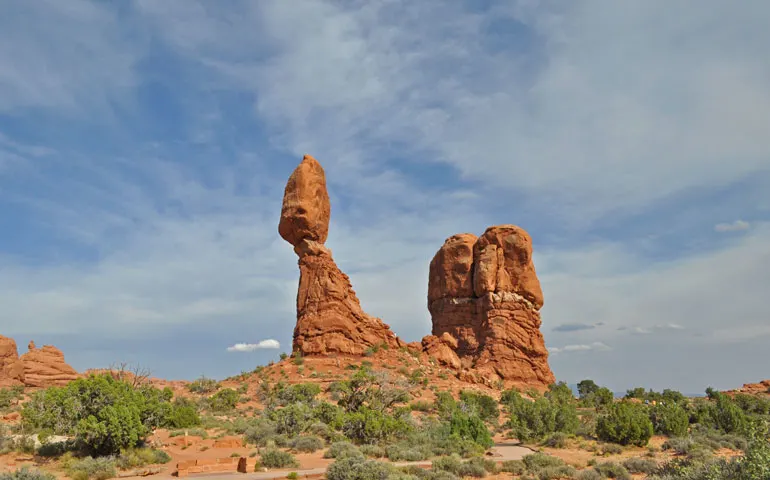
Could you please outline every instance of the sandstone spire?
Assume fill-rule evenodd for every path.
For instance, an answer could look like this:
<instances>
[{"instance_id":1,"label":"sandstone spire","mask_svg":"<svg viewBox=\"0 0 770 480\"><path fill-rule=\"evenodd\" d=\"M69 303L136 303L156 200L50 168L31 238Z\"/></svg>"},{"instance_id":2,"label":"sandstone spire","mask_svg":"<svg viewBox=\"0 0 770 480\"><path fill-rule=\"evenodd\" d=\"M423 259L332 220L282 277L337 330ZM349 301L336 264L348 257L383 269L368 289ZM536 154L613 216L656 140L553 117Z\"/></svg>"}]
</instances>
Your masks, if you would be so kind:
<instances>
[{"instance_id":1,"label":"sandstone spire","mask_svg":"<svg viewBox=\"0 0 770 480\"><path fill-rule=\"evenodd\" d=\"M319 355L333 353L361 355L370 347L377 345L399 346L401 342L380 319L370 316L363 311L347 276L337 266L329 249L324 246L327 237L331 210L324 171L319 162L306 154L301 163L290 176L285 189L279 229L280 236L294 246L294 250L299 259L300 278L297 299L297 323L294 331L293 350L306 355Z\"/></svg>"}]
</instances>

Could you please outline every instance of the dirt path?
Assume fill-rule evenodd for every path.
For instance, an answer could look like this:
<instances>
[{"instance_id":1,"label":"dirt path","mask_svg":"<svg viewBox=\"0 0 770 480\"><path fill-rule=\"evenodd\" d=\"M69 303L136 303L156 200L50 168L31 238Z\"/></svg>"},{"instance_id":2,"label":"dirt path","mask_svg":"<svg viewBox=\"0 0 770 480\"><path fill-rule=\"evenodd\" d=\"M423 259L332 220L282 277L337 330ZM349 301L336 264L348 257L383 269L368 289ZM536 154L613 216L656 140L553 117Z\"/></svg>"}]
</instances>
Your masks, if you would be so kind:
<instances>
[{"instance_id":1,"label":"dirt path","mask_svg":"<svg viewBox=\"0 0 770 480\"><path fill-rule=\"evenodd\" d=\"M326 467L306 469L289 469L273 470L265 472L257 472L245 474L235 473L192 474L189 478L199 478L209 480L231 480L235 477L240 479L251 480L265 480L282 479L286 477L289 472L297 472L299 478L310 476L317 476L325 473ZM533 453L531 449L512 443L498 443L491 450L492 455L487 457L497 461L520 460L526 455ZM432 461L420 461L418 462L396 462L393 464L399 467L413 465L423 467L431 467ZM157 476L151 476L155 479L170 479L175 478L168 474L164 473Z\"/></svg>"}]
</instances>

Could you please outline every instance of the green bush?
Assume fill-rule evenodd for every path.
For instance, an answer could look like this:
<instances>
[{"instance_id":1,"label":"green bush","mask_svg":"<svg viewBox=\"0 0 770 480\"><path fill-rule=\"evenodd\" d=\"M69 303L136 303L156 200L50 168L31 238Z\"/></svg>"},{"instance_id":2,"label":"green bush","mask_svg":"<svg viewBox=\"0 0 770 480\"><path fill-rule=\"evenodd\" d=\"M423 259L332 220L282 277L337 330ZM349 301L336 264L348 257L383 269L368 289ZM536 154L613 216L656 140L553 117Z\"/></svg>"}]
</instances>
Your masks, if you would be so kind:
<instances>
[{"instance_id":1,"label":"green bush","mask_svg":"<svg viewBox=\"0 0 770 480\"><path fill-rule=\"evenodd\" d=\"M220 388L219 383L215 380L208 378L202 375L200 378L190 383L187 388L191 393L206 394L212 393Z\"/></svg>"},{"instance_id":2,"label":"green bush","mask_svg":"<svg viewBox=\"0 0 770 480\"><path fill-rule=\"evenodd\" d=\"M356 443L384 443L404 436L412 430L412 424L403 417L393 415L364 406L353 412L346 415L343 421L342 430L347 437Z\"/></svg>"},{"instance_id":3,"label":"green bush","mask_svg":"<svg viewBox=\"0 0 770 480\"><path fill-rule=\"evenodd\" d=\"M425 460L431 456L431 452L428 445L426 445L421 448L409 445L399 444L392 444L385 447L386 455L389 460L394 461L418 461Z\"/></svg>"},{"instance_id":4,"label":"green bush","mask_svg":"<svg viewBox=\"0 0 770 480\"><path fill-rule=\"evenodd\" d=\"M22 416L25 427L33 431L47 430L55 434L73 435L92 453L103 455L118 453L121 449L136 446L152 429L168 425L173 408L170 402L173 392L169 389L160 390L148 385L136 386L104 374L76 380L63 387L55 387L37 392L23 407Z\"/></svg>"},{"instance_id":5,"label":"green bush","mask_svg":"<svg viewBox=\"0 0 770 480\"><path fill-rule=\"evenodd\" d=\"M575 405L571 398L571 393L566 394L560 386L559 389L549 392L550 396L539 397L532 401L524 399L517 391L508 391L503 394L503 400L510 415L510 419L507 425L512 431L513 435L522 441L539 440L551 433L558 432L569 434L575 434L579 425L579 421Z\"/></svg>"},{"instance_id":6,"label":"green bush","mask_svg":"<svg viewBox=\"0 0 770 480\"><path fill-rule=\"evenodd\" d=\"M531 472L535 472L541 469L549 467L559 467L565 465L564 461L559 458L540 453L536 453L524 456L522 460L526 467L527 471Z\"/></svg>"},{"instance_id":7,"label":"green bush","mask_svg":"<svg viewBox=\"0 0 770 480\"><path fill-rule=\"evenodd\" d=\"M631 480L631 476L624 466L614 462L606 462L595 465L594 468L597 472L605 478L624 480Z\"/></svg>"},{"instance_id":8,"label":"green bush","mask_svg":"<svg viewBox=\"0 0 770 480\"><path fill-rule=\"evenodd\" d=\"M514 475L519 475L523 474L526 470L526 464L521 460L509 460L503 462L501 466L501 471L513 474Z\"/></svg>"},{"instance_id":9,"label":"green bush","mask_svg":"<svg viewBox=\"0 0 770 480\"><path fill-rule=\"evenodd\" d=\"M649 474L653 473L657 470L658 466L657 462L651 459L638 457L633 457L635 458L630 458L624 461L623 464L627 471L634 474Z\"/></svg>"},{"instance_id":10,"label":"green bush","mask_svg":"<svg viewBox=\"0 0 770 480\"><path fill-rule=\"evenodd\" d=\"M278 403L283 406L302 402L312 404L321 390L320 385L313 383L302 383L283 387L278 390L276 394Z\"/></svg>"},{"instance_id":11,"label":"green bush","mask_svg":"<svg viewBox=\"0 0 770 480\"><path fill-rule=\"evenodd\" d=\"M578 480L602 480L605 478L595 470L591 469L592 470L584 470L578 473L575 478Z\"/></svg>"},{"instance_id":12,"label":"green bush","mask_svg":"<svg viewBox=\"0 0 770 480\"><path fill-rule=\"evenodd\" d=\"M147 448L133 448L124 450L116 457L115 461L117 468L124 470L128 469L141 467L152 464L164 464L171 461L171 457L164 451Z\"/></svg>"},{"instance_id":13,"label":"green bush","mask_svg":"<svg viewBox=\"0 0 770 480\"><path fill-rule=\"evenodd\" d=\"M494 443L490 432L483 420L477 416L468 414L457 408L452 414L450 421L450 435L454 438L473 441L475 443L486 449L491 447Z\"/></svg>"},{"instance_id":14,"label":"green bush","mask_svg":"<svg viewBox=\"0 0 770 480\"><path fill-rule=\"evenodd\" d=\"M457 474L462 466L462 461L459 455L453 455L449 456L445 456L439 457L433 460L432 465L432 469L435 471L445 471Z\"/></svg>"},{"instance_id":15,"label":"green bush","mask_svg":"<svg viewBox=\"0 0 770 480\"><path fill-rule=\"evenodd\" d=\"M5 410L18 402L23 396L24 390L24 386L19 387L5 388L0 389L0 410Z\"/></svg>"},{"instance_id":16,"label":"green bush","mask_svg":"<svg viewBox=\"0 0 770 480\"><path fill-rule=\"evenodd\" d=\"M290 472L287 476L286 478L289 480L296 480L300 477L299 476L297 472Z\"/></svg>"},{"instance_id":17,"label":"green bush","mask_svg":"<svg viewBox=\"0 0 770 480\"><path fill-rule=\"evenodd\" d=\"M386 456L386 450L378 445L364 444L359 447L360 451L367 457L374 458L381 458Z\"/></svg>"},{"instance_id":18,"label":"green bush","mask_svg":"<svg viewBox=\"0 0 770 480\"><path fill-rule=\"evenodd\" d=\"M460 403L465 406L465 410L475 413L482 421L496 423L499 415L498 402L491 396L476 392L467 390L460 391Z\"/></svg>"},{"instance_id":19,"label":"green bush","mask_svg":"<svg viewBox=\"0 0 770 480\"><path fill-rule=\"evenodd\" d=\"M462 478L470 477L475 478L481 478L486 477L487 473L483 466L466 462L461 465L457 471L457 475Z\"/></svg>"},{"instance_id":20,"label":"green bush","mask_svg":"<svg viewBox=\"0 0 770 480\"><path fill-rule=\"evenodd\" d=\"M601 446L601 451L602 455L618 455L623 453L623 449L620 445L611 443L607 443L602 445Z\"/></svg>"},{"instance_id":21,"label":"green bush","mask_svg":"<svg viewBox=\"0 0 770 480\"><path fill-rule=\"evenodd\" d=\"M348 457L355 457L364 458L363 453L356 446L349 442L335 442L327 449L323 456L325 458L329 458L340 459Z\"/></svg>"},{"instance_id":22,"label":"green bush","mask_svg":"<svg viewBox=\"0 0 770 480\"><path fill-rule=\"evenodd\" d=\"M648 416L644 406L628 402L619 402L608 407L606 412L597 419L596 435L600 440L625 445L645 446L648 442L653 433L653 426Z\"/></svg>"},{"instance_id":23,"label":"green bush","mask_svg":"<svg viewBox=\"0 0 770 480\"><path fill-rule=\"evenodd\" d=\"M665 404L658 404L652 407L649 414L653 427L655 433L668 436L680 437L687 434L689 425L689 415L681 406L675 403L667 403Z\"/></svg>"},{"instance_id":24,"label":"green bush","mask_svg":"<svg viewBox=\"0 0 770 480\"><path fill-rule=\"evenodd\" d=\"M57 478L51 473L39 470L31 470L26 466L23 467L12 472L6 472L0 473L0 480L54 480Z\"/></svg>"},{"instance_id":25,"label":"green bush","mask_svg":"<svg viewBox=\"0 0 770 480\"><path fill-rule=\"evenodd\" d=\"M64 469L67 475L74 480L104 480L116 477L117 471L115 461L112 457L105 457L93 458L89 456L81 459L70 458L63 462Z\"/></svg>"},{"instance_id":26,"label":"green bush","mask_svg":"<svg viewBox=\"0 0 770 480\"><path fill-rule=\"evenodd\" d=\"M387 480L390 475L394 473L394 468L386 463L369 460L365 460L357 457L348 457L337 460L329 466L326 472L326 480Z\"/></svg>"},{"instance_id":27,"label":"green bush","mask_svg":"<svg viewBox=\"0 0 770 480\"><path fill-rule=\"evenodd\" d=\"M168 426L174 428L188 428L198 426L201 424L201 419L196 408L188 405L182 406L174 406L168 418Z\"/></svg>"},{"instance_id":28,"label":"green bush","mask_svg":"<svg viewBox=\"0 0 770 480\"><path fill-rule=\"evenodd\" d=\"M264 447L268 441L272 439L277 435L276 428L276 424L268 419L264 418L258 418L248 427L244 434L246 443L255 445L260 447Z\"/></svg>"},{"instance_id":29,"label":"green bush","mask_svg":"<svg viewBox=\"0 0 770 480\"><path fill-rule=\"evenodd\" d=\"M545 480L568 479L574 478L577 472L574 467L567 465L562 465L560 466L543 468L535 472L538 480Z\"/></svg>"},{"instance_id":30,"label":"green bush","mask_svg":"<svg viewBox=\"0 0 770 480\"><path fill-rule=\"evenodd\" d=\"M275 422L275 429L277 433L295 436L301 433L311 424L314 419L314 413L311 407L304 403L295 403L274 411L270 415L270 419Z\"/></svg>"},{"instance_id":31,"label":"green bush","mask_svg":"<svg viewBox=\"0 0 770 480\"><path fill-rule=\"evenodd\" d=\"M209 410L216 412L226 412L235 409L238 403L240 396L237 391L230 388L226 388L219 391L207 399L206 405Z\"/></svg>"},{"instance_id":32,"label":"green bush","mask_svg":"<svg viewBox=\"0 0 770 480\"><path fill-rule=\"evenodd\" d=\"M306 453L312 453L323 448L324 446L324 442L321 438L314 436L302 436L296 438L290 443L292 450L299 452Z\"/></svg>"},{"instance_id":33,"label":"green bush","mask_svg":"<svg viewBox=\"0 0 770 480\"><path fill-rule=\"evenodd\" d=\"M560 449L566 448L567 444L568 436L561 432L557 432L550 435L542 442L543 446Z\"/></svg>"},{"instance_id":34,"label":"green bush","mask_svg":"<svg viewBox=\"0 0 770 480\"><path fill-rule=\"evenodd\" d=\"M270 468L288 468L290 467L295 468L299 467L299 463L291 453L272 448L268 448L261 453L260 458L260 463L263 467Z\"/></svg>"}]
</instances>

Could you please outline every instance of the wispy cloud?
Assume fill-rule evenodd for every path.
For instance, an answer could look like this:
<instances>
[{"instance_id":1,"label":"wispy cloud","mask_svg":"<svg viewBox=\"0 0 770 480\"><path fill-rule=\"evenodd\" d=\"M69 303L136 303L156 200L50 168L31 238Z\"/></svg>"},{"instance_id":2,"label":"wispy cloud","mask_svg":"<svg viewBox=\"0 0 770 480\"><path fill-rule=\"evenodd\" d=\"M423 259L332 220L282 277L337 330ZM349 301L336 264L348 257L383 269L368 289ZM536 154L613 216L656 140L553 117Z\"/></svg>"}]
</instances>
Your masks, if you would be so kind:
<instances>
[{"instance_id":1,"label":"wispy cloud","mask_svg":"<svg viewBox=\"0 0 770 480\"><path fill-rule=\"evenodd\" d=\"M590 330L594 329L604 324L601 322L593 324L579 323L571 323L558 325L552 329L555 332L572 332L586 330Z\"/></svg>"},{"instance_id":2,"label":"wispy cloud","mask_svg":"<svg viewBox=\"0 0 770 480\"><path fill-rule=\"evenodd\" d=\"M590 344L577 344L567 345L563 347L552 347L548 349L550 353L556 354L560 353L573 352L600 351L604 351L611 350L611 347L602 342L594 342Z\"/></svg>"},{"instance_id":3,"label":"wispy cloud","mask_svg":"<svg viewBox=\"0 0 770 480\"><path fill-rule=\"evenodd\" d=\"M721 233L724 232L731 232L748 230L750 227L750 223L739 219L731 223L719 223L714 226L714 230Z\"/></svg>"},{"instance_id":4,"label":"wispy cloud","mask_svg":"<svg viewBox=\"0 0 770 480\"><path fill-rule=\"evenodd\" d=\"M277 340L271 339L267 339L261 341L257 343L237 343L227 348L227 352L252 352L257 350L266 349L280 349L280 344Z\"/></svg>"}]
</instances>

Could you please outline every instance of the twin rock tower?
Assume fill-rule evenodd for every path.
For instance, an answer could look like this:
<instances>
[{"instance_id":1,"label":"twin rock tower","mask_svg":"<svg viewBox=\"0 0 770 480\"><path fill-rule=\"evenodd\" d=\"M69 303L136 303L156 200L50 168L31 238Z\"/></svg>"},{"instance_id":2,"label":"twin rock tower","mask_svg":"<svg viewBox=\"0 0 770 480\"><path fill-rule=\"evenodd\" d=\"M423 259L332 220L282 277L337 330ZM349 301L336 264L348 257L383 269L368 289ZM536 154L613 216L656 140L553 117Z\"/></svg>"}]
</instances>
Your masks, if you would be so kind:
<instances>
[{"instance_id":1,"label":"twin rock tower","mask_svg":"<svg viewBox=\"0 0 770 480\"><path fill-rule=\"evenodd\" d=\"M421 343L407 344L401 341L382 320L364 313L347 275L338 268L325 244L328 234L331 209L323 167L313 157L306 155L291 175L286 185L279 227L280 236L292 245L299 258L300 277L297 298L297 321L293 338L293 350L305 356L362 356L369 347L383 346L417 348L457 374L460 380L492 386L502 381L506 386L530 386L543 388L555 381L548 364L548 355L540 329L541 320L539 311L543 304L543 295L532 259L532 240L526 231L514 225L491 226L480 237L467 233L450 236L431 261L428 283L428 306L432 319L432 334L423 338Z\"/></svg>"}]
</instances>

